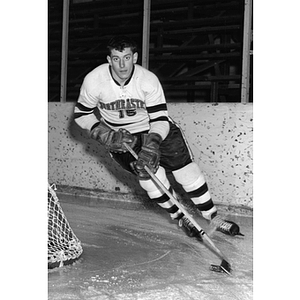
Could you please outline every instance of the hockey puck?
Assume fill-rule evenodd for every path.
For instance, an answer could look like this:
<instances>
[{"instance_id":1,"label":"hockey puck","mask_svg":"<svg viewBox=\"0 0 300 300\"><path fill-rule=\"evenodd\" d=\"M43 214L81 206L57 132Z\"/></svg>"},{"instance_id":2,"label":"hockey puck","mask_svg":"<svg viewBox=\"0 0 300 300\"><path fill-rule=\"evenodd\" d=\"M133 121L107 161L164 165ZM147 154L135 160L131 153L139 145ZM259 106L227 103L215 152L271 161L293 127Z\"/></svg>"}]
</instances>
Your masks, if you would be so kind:
<instances>
[{"instance_id":1,"label":"hockey puck","mask_svg":"<svg viewBox=\"0 0 300 300\"><path fill-rule=\"evenodd\" d=\"M220 273L224 272L220 265L216 265L212 264L210 266L210 270L216 272L220 272Z\"/></svg>"}]
</instances>

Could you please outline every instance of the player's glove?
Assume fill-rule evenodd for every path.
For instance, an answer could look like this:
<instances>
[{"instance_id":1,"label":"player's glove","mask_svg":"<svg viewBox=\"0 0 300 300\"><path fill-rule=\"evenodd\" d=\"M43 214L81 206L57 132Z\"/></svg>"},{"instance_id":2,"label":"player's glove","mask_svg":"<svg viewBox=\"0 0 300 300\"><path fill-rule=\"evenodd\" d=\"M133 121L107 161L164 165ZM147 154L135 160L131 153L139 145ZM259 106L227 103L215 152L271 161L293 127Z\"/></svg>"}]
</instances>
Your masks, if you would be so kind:
<instances>
[{"instance_id":1,"label":"player's glove","mask_svg":"<svg viewBox=\"0 0 300 300\"><path fill-rule=\"evenodd\" d=\"M133 167L135 171L138 175L140 179L144 180L150 178L150 175L145 171L144 166L147 165L153 173L157 173L156 172L159 166L160 156L160 154L159 147L162 141L162 137L159 134L155 133L149 133L151 134L146 134L142 135L142 145L141 150L138 154L138 160L133 163Z\"/></svg>"},{"instance_id":2,"label":"player's glove","mask_svg":"<svg viewBox=\"0 0 300 300\"><path fill-rule=\"evenodd\" d=\"M96 140L102 144L111 152L124 153L128 151L123 144L124 142L128 144L129 146L133 148L136 143L137 139L136 137L130 134L130 132L125 129L120 129L116 131L112 129L104 123L102 122L101 122L91 130L91 137Z\"/></svg>"}]
</instances>

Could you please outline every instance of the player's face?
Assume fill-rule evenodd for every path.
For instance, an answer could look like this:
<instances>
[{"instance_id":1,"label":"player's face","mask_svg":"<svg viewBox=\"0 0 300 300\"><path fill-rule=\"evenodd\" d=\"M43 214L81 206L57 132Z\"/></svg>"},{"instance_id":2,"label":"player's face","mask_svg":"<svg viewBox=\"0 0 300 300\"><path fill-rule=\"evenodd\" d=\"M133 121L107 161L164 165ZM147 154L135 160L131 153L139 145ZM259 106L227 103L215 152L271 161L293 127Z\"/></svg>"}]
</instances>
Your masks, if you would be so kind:
<instances>
[{"instance_id":1,"label":"player's face","mask_svg":"<svg viewBox=\"0 0 300 300\"><path fill-rule=\"evenodd\" d=\"M136 53L133 54L131 49L129 48L123 48L125 49L121 52L117 50L113 49L110 56L107 56L107 59L112 69L112 73L115 80L116 80L121 84L125 82L130 76L133 69L133 66L137 61L138 54Z\"/></svg>"}]
</instances>

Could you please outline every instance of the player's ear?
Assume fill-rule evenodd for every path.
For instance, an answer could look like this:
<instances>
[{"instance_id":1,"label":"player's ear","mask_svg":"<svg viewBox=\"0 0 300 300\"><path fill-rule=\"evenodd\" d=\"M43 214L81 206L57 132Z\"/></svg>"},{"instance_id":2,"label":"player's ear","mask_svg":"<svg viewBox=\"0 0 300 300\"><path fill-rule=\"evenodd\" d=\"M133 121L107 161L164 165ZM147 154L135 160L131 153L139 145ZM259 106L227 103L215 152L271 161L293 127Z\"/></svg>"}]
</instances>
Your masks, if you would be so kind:
<instances>
[{"instance_id":1,"label":"player's ear","mask_svg":"<svg viewBox=\"0 0 300 300\"><path fill-rule=\"evenodd\" d=\"M138 52L135 52L133 55L133 63L136 64L138 59Z\"/></svg>"},{"instance_id":2,"label":"player's ear","mask_svg":"<svg viewBox=\"0 0 300 300\"><path fill-rule=\"evenodd\" d=\"M112 64L111 59L111 58L108 54L107 56L107 60L110 66Z\"/></svg>"}]
</instances>

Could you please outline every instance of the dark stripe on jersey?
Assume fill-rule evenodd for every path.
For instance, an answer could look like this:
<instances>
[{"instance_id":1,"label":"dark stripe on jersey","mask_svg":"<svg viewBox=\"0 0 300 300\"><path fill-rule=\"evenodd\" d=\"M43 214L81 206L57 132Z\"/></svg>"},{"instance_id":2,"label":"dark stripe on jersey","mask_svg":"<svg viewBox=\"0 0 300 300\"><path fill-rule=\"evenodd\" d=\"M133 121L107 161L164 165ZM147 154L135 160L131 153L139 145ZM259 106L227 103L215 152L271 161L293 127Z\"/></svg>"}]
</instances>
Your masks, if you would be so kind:
<instances>
[{"instance_id":1,"label":"dark stripe on jersey","mask_svg":"<svg viewBox=\"0 0 300 300\"><path fill-rule=\"evenodd\" d=\"M161 111L167 111L167 106L164 102L163 104L161 104L149 107L146 108L148 113L150 114L153 113Z\"/></svg>"},{"instance_id":2,"label":"dark stripe on jersey","mask_svg":"<svg viewBox=\"0 0 300 300\"><path fill-rule=\"evenodd\" d=\"M160 121L167 121L168 122L169 121L168 117L164 116L162 116L154 119L150 119L150 123Z\"/></svg>"},{"instance_id":3,"label":"dark stripe on jersey","mask_svg":"<svg viewBox=\"0 0 300 300\"><path fill-rule=\"evenodd\" d=\"M89 112L91 113L77 113L79 112L75 113L74 114L74 119L80 118L80 117L89 115L93 113L93 111Z\"/></svg>"},{"instance_id":4,"label":"dark stripe on jersey","mask_svg":"<svg viewBox=\"0 0 300 300\"><path fill-rule=\"evenodd\" d=\"M193 191L187 193L189 196L190 197L192 198L199 197L203 195L208 191L208 187L206 183L204 183L201 187Z\"/></svg>"},{"instance_id":5,"label":"dark stripe on jersey","mask_svg":"<svg viewBox=\"0 0 300 300\"><path fill-rule=\"evenodd\" d=\"M121 123L123 124L108 122L110 121L105 120L106 123L114 127L125 126L130 125L135 123L136 122L128 123Z\"/></svg>"},{"instance_id":6,"label":"dark stripe on jersey","mask_svg":"<svg viewBox=\"0 0 300 300\"><path fill-rule=\"evenodd\" d=\"M199 209L201 211L207 211L214 207L214 205L211 199L206 202L202 204L198 204L196 205L197 209Z\"/></svg>"},{"instance_id":7,"label":"dark stripe on jersey","mask_svg":"<svg viewBox=\"0 0 300 300\"><path fill-rule=\"evenodd\" d=\"M77 107L80 111L85 112L93 112L95 108L91 108L87 107L80 103L78 103L74 106Z\"/></svg>"},{"instance_id":8,"label":"dark stripe on jersey","mask_svg":"<svg viewBox=\"0 0 300 300\"><path fill-rule=\"evenodd\" d=\"M91 131L100 124L100 122L96 122L91 128L90 131Z\"/></svg>"}]
</instances>

